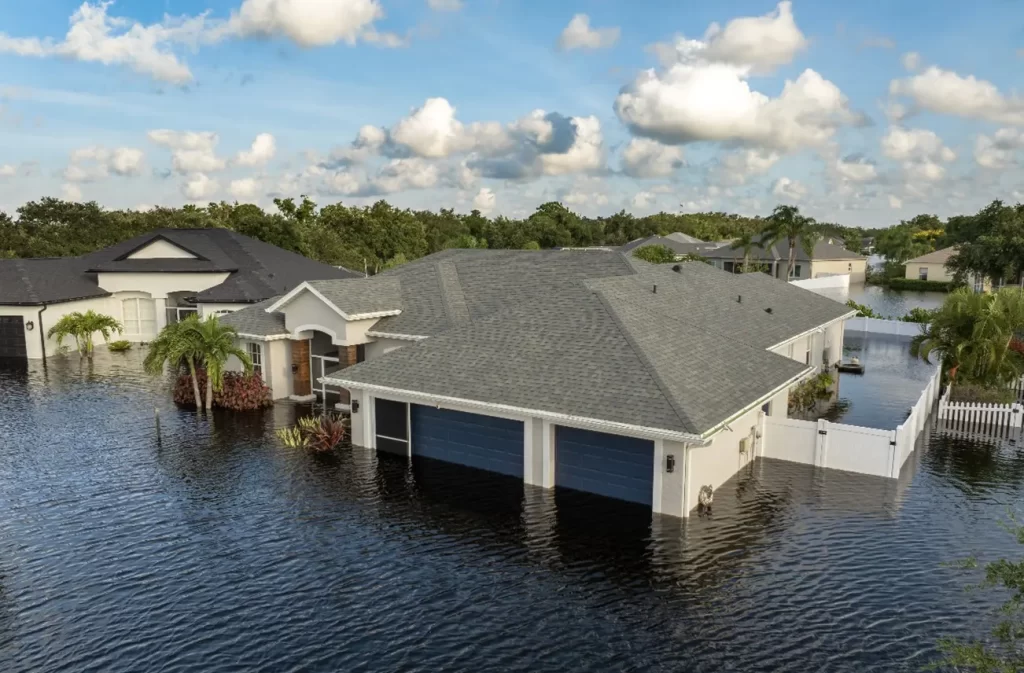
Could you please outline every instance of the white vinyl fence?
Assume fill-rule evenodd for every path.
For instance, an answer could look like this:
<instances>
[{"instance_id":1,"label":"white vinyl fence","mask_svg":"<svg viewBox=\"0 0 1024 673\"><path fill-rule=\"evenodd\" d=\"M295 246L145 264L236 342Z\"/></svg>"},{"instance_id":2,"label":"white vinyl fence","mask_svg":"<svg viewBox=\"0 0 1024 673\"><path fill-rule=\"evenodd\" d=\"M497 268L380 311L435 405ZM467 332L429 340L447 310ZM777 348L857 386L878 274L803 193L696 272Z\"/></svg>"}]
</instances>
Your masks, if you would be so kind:
<instances>
[{"instance_id":1,"label":"white vinyl fence","mask_svg":"<svg viewBox=\"0 0 1024 673\"><path fill-rule=\"evenodd\" d=\"M905 421L895 430L876 429L830 422L825 420L811 421L770 417L764 417L762 456L828 468L883 477L898 478L901 468L912 452L938 394L940 383L940 371L938 367Z\"/></svg>"},{"instance_id":2,"label":"white vinyl fence","mask_svg":"<svg viewBox=\"0 0 1024 673\"><path fill-rule=\"evenodd\" d=\"M909 338L913 338L921 333L922 324L895 320L891 320L860 317L855 317L846 321L844 328L844 334L848 336L862 333L879 334Z\"/></svg>"},{"instance_id":3,"label":"white vinyl fence","mask_svg":"<svg viewBox=\"0 0 1024 673\"><path fill-rule=\"evenodd\" d=\"M947 429L968 432L976 432L981 431L998 434L1021 429L1024 424L1024 408L1019 401L1010 405L977 403L953 402L949 401L950 391L949 388L939 401L938 416Z\"/></svg>"},{"instance_id":4,"label":"white vinyl fence","mask_svg":"<svg viewBox=\"0 0 1024 673\"><path fill-rule=\"evenodd\" d=\"M850 282L850 274L845 273L841 274L824 274L814 278L790 281L791 284L798 286L811 291L823 289L842 289L849 288Z\"/></svg>"}]
</instances>

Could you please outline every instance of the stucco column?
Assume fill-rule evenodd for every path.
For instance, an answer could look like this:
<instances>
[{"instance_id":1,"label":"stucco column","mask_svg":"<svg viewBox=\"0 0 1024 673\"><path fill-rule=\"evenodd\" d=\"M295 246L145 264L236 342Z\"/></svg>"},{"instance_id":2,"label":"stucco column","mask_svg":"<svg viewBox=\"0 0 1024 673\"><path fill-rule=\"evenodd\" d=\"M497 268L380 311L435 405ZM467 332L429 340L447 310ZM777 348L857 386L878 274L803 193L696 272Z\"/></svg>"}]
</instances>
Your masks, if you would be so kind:
<instances>
[{"instance_id":1,"label":"stucco column","mask_svg":"<svg viewBox=\"0 0 1024 673\"><path fill-rule=\"evenodd\" d=\"M312 395L310 364L310 340L293 340L292 347L293 397L306 398Z\"/></svg>"},{"instance_id":2,"label":"stucco column","mask_svg":"<svg viewBox=\"0 0 1024 673\"><path fill-rule=\"evenodd\" d=\"M153 297L155 315L156 331L158 335L167 325L167 301L166 297Z\"/></svg>"},{"instance_id":3,"label":"stucco column","mask_svg":"<svg viewBox=\"0 0 1024 673\"><path fill-rule=\"evenodd\" d=\"M357 363L358 353L358 348L355 344L350 346L339 346L338 350L339 368L344 369ZM351 399L350 391L344 388L340 388L340 404L349 406Z\"/></svg>"}]
</instances>

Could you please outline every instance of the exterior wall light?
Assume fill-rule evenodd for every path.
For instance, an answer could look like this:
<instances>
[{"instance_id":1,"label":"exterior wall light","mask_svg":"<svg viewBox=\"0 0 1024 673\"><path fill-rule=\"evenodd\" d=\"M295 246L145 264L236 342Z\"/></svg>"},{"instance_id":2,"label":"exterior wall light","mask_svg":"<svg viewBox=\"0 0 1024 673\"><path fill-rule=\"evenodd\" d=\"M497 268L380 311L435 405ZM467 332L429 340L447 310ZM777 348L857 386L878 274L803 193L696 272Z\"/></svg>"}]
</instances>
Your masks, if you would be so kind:
<instances>
[{"instance_id":1,"label":"exterior wall light","mask_svg":"<svg viewBox=\"0 0 1024 673\"><path fill-rule=\"evenodd\" d=\"M358 400L352 400L351 403L350 407L351 409L351 413L358 413L358 412L360 405Z\"/></svg>"},{"instance_id":2,"label":"exterior wall light","mask_svg":"<svg viewBox=\"0 0 1024 673\"><path fill-rule=\"evenodd\" d=\"M666 473L673 473L675 465L675 458L673 454L668 454L666 457Z\"/></svg>"},{"instance_id":3,"label":"exterior wall light","mask_svg":"<svg viewBox=\"0 0 1024 673\"><path fill-rule=\"evenodd\" d=\"M32 321L28 321L25 326L28 331L32 331L34 328L34 322Z\"/></svg>"}]
</instances>

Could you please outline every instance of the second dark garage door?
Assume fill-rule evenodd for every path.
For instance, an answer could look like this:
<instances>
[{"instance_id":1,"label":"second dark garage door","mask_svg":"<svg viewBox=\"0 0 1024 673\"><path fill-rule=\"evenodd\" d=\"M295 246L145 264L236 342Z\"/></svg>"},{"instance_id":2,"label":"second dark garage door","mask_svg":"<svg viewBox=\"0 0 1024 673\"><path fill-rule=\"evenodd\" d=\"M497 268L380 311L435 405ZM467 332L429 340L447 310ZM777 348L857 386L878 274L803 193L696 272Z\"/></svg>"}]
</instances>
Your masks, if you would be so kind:
<instances>
[{"instance_id":1,"label":"second dark garage door","mask_svg":"<svg viewBox=\"0 0 1024 673\"><path fill-rule=\"evenodd\" d=\"M412 454L522 478L524 471L524 424L519 421L413 404L411 409L412 431Z\"/></svg>"},{"instance_id":2,"label":"second dark garage door","mask_svg":"<svg viewBox=\"0 0 1024 673\"><path fill-rule=\"evenodd\" d=\"M556 486L587 492L627 501L651 505L653 497L653 474L654 448L653 441L559 426L556 430L555 462L556 466Z\"/></svg>"},{"instance_id":3,"label":"second dark garage door","mask_svg":"<svg viewBox=\"0 0 1024 673\"><path fill-rule=\"evenodd\" d=\"M0 358L17 358L21 359L27 357L26 338L24 320L21 316L0 316Z\"/></svg>"}]
</instances>

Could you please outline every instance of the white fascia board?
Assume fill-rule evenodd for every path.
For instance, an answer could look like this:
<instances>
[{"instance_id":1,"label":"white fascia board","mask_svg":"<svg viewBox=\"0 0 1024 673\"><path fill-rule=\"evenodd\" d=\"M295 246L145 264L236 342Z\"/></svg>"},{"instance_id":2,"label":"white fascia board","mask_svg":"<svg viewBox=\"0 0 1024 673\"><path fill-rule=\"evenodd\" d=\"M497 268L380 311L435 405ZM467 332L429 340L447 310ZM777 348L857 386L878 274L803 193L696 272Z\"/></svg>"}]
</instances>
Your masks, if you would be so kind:
<instances>
[{"instance_id":1,"label":"white fascia board","mask_svg":"<svg viewBox=\"0 0 1024 673\"><path fill-rule=\"evenodd\" d=\"M836 323L850 318L856 315L857 311L853 310L846 314L827 322L814 327L766 348L766 350L773 350L808 335L825 329Z\"/></svg>"},{"instance_id":2,"label":"white fascia board","mask_svg":"<svg viewBox=\"0 0 1024 673\"><path fill-rule=\"evenodd\" d=\"M416 341L424 340L429 338L429 336L423 335L415 335L394 333L380 332L372 330L368 330L366 333L367 336L371 336L377 338L383 338L399 340Z\"/></svg>"},{"instance_id":3,"label":"white fascia board","mask_svg":"<svg viewBox=\"0 0 1024 673\"><path fill-rule=\"evenodd\" d=\"M242 339L256 341L268 341L283 340L291 338L291 334L263 335L257 335L242 333L237 333L237 338Z\"/></svg>"},{"instance_id":4,"label":"white fascia board","mask_svg":"<svg viewBox=\"0 0 1024 673\"><path fill-rule=\"evenodd\" d=\"M304 290L310 292L323 303L346 321L351 321L387 317L401 314L401 309L395 309L357 314L348 314L336 306L319 291L307 282L303 282L272 305L264 310L268 313L279 312L288 303Z\"/></svg>"},{"instance_id":5,"label":"white fascia board","mask_svg":"<svg viewBox=\"0 0 1024 673\"><path fill-rule=\"evenodd\" d=\"M695 444L707 445L708 440L694 434L571 415L554 412L433 394L394 388L330 376L323 377L318 381L352 390L364 390L373 394L390 395L438 406L446 404L475 409L519 416L539 418L570 426L650 439L665 439Z\"/></svg>"}]
</instances>

